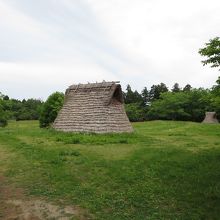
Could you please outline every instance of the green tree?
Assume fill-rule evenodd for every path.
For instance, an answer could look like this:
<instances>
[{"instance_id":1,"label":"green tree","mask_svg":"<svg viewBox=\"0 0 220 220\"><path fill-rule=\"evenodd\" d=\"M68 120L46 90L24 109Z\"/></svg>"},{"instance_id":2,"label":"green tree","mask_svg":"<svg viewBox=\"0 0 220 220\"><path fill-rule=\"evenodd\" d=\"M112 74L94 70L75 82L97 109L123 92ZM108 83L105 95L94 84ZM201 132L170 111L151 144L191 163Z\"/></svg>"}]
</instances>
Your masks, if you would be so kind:
<instances>
[{"instance_id":1,"label":"green tree","mask_svg":"<svg viewBox=\"0 0 220 220\"><path fill-rule=\"evenodd\" d=\"M40 127L49 127L54 121L55 120L60 109L62 108L64 100L64 94L59 92L56 92L51 95L50 95L44 104L42 108L42 110L40 116L39 123L40 121Z\"/></svg>"},{"instance_id":2,"label":"green tree","mask_svg":"<svg viewBox=\"0 0 220 220\"><path fill-rule=\"evenodd\" d=\"M129 103L131 104L126 104L125 107L126 113L128 117L131 122L144 121L145 115L144 108L137 103Z\"/></svg>"},{"instance_id":3,"label":"green tree","mask_svg":"<svg viewBox=\"0 0 220 220\"><path fill-rule=\"evenodd\" d=\"M142 104L143 102L143 100L141 94L139 94L137 90L133 91L132 90L130 85L127 85L126 92L124 94L124 98L125 104L135 103L139 103Z\"/></svg>"},{"instance_id":4,"label":"green tree","mask_svg":"<svg viewBox=\"0 0 220 220\"><path fill-rule=\"evenodd\" d=\"M206 43L204 48L199 49L200 56L201 55L207 57L207 59L202 61L203 65L211 64L211 67L219 67L220 65L220 38L218 37L217 37L213 39L210 39L208 43Z\"/></svg>"},{"instance_id":5,"label":"green tree","mask_svg":"<svg viewBox=\"0 0 220 220\"><path fill-rule=\"evenodd\" d=\"M3 110L2 101L1 99L0 101L0 127L4 127L8 124L7 119L7 117L5 111Z\"/></svg>"},{"instance_id":6,"label":"green tree","mask_svg":"<svg viewBox=\"0 0 220 220\"><path fill-rule=\"evenodd\" d=\"M149 100L151 101L155 101L153 100L159 99L161 94L168 91L168 90L167 86L163 83L161 83L157 85L153 85L150 90L149 93Z\"/></svg>"},{"instance_id":7,"label":"green tree","mask_svg":"<svg viewBox=\"0 0 220 220\"><path fill-rule=\"evenodd\" d=\"M190 116L189 114L184 111L184 108L188 100L187 98L187 94L181 92L177 93L167 92L162 94L161 93L161 98L153 102L147 114L147 117L151 120L159 119L166 120L189 120Z\"/></svg>"},{"instance_id":8,"label":"green tree","mask_svg":"<svg viewBox=\"0 0 220 220\"><path fill-rule=\"evenodd\" d=\"M175 83L172 89L172 92L180 92L181 90L181 89L178 83Z\"/></svg>"},{"instance_id":9,"label":"green tree","mask_svg":"<svg viewBox=\"0 0 220 220\"><path fill-rule=\"evenodd\" d=\"M25 120L38 120L39 118L40 109L43 103L41 100L35 99L29 99L27 100L23 99L22 101L14 99L9 99L9 97L8 96L4 96L2 100L1 98L2 104L2 106L3 110L7 116L8 119Z\"/></svg>"},{"instance_id":10,"label":"green tree","mask_svg":"<svg viewBox=\"0 0 220 220\"><path fill-rule=\"evenodd\" d=\"M148 106L149 104L149 93L146 86L145 88L144 86L144 88L141 93L143 101L144 106Z\"/></svg>"},{"instance_id":11,"label":"green tree","mask_svg":"<svg viewBox=\"0 0 220 220\"><path fill-rule=\"evenodd\" d=\"M197 89L193 89L189 92L187 92L188 100L188 102L186 106L185 105L185 110L189 115L190 113L190 120L192 121L201 122L204 118L206 110L207 111L213 111L212 107L211 106L211 97L210 90L201 88Z\"/></svg>"},{"instance_id":12,"label":"green tree","mask_svg":"<svg viewBox=\"0 0 220 220\"><path fill-rule=\"evenodd\" d=\"M160 99L157 100L153 102L152 103L147 114L147 118L153 120L151 119L176 120L183 120L198 121L198 122L203 120L206 111L210 111L211 107L210 92L209 90L199 89L193 89L192 91L184 92L183 91L175 93L171 92L162 93Z\"/></svg>"},{"instance_id":13,"label":"green tree","mask_svg":"<svg viewBox=\"0 0 220 220\"><path fill-rule=\"evenodd\" d=\"M124 94L124 100L125 104L128 104L132 102L132 96L133 92L130 85L128 84L126 88L126 92Z\"/></svg>"},{"instance_id":14,"label":"green tree","mask_svg":"<svg viewBox=\"0 0 220 220\"><path fill-rule=\"evenodd\" d=\"M16 111L14 115L16 120L38 120L40 115L40 111L43 104L44 103L40 100L36 99L30 99L26 100L24 99L20 102L19 100L20 106L19 110Z\"/></svg>"},{"instance_id":15,"label":"green tree","mask_svg":"<svg viewBox=\"0 0 220 220\"><path fill-rule=\"evenodd\" d=\"M187 84L183 89L184 92L191 91L192 87L190 84Z\"/></svg>"},{"instance_id":16,"label":"green tree","mask_svg":"<svg viewBox=\"0 0 220 220\"><path fill-rule=\"evenodd\" d=\"M3 100L9 100L9 95L8 97L7 95L3 97Z\"/></svg>"}]
</instances>

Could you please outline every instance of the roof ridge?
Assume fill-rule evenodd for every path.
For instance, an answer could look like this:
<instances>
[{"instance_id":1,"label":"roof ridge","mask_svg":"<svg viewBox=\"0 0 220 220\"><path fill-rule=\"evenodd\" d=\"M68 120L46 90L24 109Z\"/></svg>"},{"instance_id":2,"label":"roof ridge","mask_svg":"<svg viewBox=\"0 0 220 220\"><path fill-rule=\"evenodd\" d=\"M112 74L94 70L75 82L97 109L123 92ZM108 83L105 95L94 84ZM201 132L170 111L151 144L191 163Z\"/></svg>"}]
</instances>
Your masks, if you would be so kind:
<instances>
[{"instance_id":1,"label":"roof ridge","mask_svg":"<svg viewBox=\"0 0 220 220\"><path fill-rule=\"evenodd\" d=\"M76 84L71 84L73 85L69 86L69 89L74 89L76 90L81 89L85 89L89 88L87 89L106 87L111 87L112 85L116 85L120 83L119 81L110 81L108 82L105 81L101 82L97 82L93 83L81 84L82 83Z\"/></svg>"}]
</instances>

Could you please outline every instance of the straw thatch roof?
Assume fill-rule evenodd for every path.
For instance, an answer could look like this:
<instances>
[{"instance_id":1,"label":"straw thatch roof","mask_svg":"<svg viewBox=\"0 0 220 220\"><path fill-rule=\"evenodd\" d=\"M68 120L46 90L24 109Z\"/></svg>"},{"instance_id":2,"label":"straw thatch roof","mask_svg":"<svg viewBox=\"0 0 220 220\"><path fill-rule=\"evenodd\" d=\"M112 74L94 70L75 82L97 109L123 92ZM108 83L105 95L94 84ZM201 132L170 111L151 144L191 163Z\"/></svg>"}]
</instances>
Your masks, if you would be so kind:
<instances>
[{"instance_id":1,"label":"straw thatch roof","mask_svg":"<svg viewBox=\"0 0 220 220\"><path fill-rule=\"evenodd\" d=\"M219 123L218 120L216 116L217 116L215 112L206 112L205 119L204 118L203 123Z\"/></svg>"},{"instance_id":2,"label":"straw thatch roof","mask_svg":"<svg viewBox=\"0 0 220 220\"><path fill-rule=\"evenodd\" d=\"M117 82L103 82L101 83L91 83L85 84L71 85L66 91L64 105L58 115L53 125L54 129L69 132L88 132L101 133L132 132L132 127L125 112L121 87Z\"/></svg>"}]
</instances>

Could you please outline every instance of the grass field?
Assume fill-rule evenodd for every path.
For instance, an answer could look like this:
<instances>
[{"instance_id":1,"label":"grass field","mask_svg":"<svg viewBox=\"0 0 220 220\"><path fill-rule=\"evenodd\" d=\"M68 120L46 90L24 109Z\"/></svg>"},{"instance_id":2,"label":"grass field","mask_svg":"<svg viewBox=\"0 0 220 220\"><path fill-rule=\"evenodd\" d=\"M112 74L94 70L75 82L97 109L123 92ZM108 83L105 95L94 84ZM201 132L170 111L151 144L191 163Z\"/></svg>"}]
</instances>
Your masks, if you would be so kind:
<instances>
[{"instance_id":1,"label":"grass field","mask_svg":"<svg viewBox=\"0 0 220 220\"><path fill-rule=\"evenodd\" d=\"M82 134L67 134L38 128L38 121L26 121L24 122L10 122L8 127L0 129L0 173L5 179L4 184L23 189L26 197L36 198L57 204L61 202L66 205L75 205L87 214L81 219L135 219L139 220L144 219L220 219L220 125L204 124L186 122L156 121L132 124L135 130L133 134L108 135ZM82 218L76 216L72 219ZM0 213L0 218L5 215Z\"/></svg>"}]
</instances>

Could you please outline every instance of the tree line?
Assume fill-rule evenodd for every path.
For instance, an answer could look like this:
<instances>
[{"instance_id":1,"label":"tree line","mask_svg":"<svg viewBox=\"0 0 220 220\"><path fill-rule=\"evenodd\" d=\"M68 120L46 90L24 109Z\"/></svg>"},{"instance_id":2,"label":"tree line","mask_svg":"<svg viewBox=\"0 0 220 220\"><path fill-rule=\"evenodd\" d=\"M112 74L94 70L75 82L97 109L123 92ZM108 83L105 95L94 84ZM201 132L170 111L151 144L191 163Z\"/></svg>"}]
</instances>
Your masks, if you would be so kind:
<instances>
[{"instance_id":1,"label":"tree line","mask_svg":"<svg viewBox=\"0 0 220 220\"><path fill-rule=\"evenodd\" d=\"M43 105L43 101L38 99L27 99L19 100L11 98L7 95L0 93L0 126L6 126L8 120L38 120L41 112L41 109Z\"/></svg>"},{"instance_id":2,"label":"tree line","mask_svg":"<svg viewBox=\"0 0 220 220\"><path fill-rule=\"evenodd\" d=\"M125 104L125 108L130 121L137 122L135 121L156 120L175 120L192 121L199 122L203 120L206 111L216 111L219 118L220 114L220 76L216 83L211 89L198 88L192 88L192 86L188 84L183 88L180 88L179 84L176 82L171 90L163 83L156 85L151 86L149 90L145 87L140 93L136 90L134 92L129 84L126 89L127 90L123 93Z\"/></svg>"},{"instance_id":3,"label":"tree line","mask_svg":"<svg viewBox=\"0 0 220 220\"><path fill-rule=\"evenodd\" d=\"M163 83L156 85L152 85L149 91L145 86L141 92L132 89L130 85L127 85L127 87L123 94L126 112L130 121L134 122L150 120L173 120L192 121L199 122L203 120L206 111L215 111L219 119L220 113L220 76L211 89L198 88L193 88L188 83L184 88L180 88L179 84L176 82L171 90ZM22 101L15 99L11 99L6 95L0 94L0 126L6 126L8 120L39 120L40 124L40 127L48 127L55 119L63 104L64 98L64 94L60 92L55 92L49 96L45 103L44 101L37 99L23 99Z\"/></svg>"}]
</instances>

